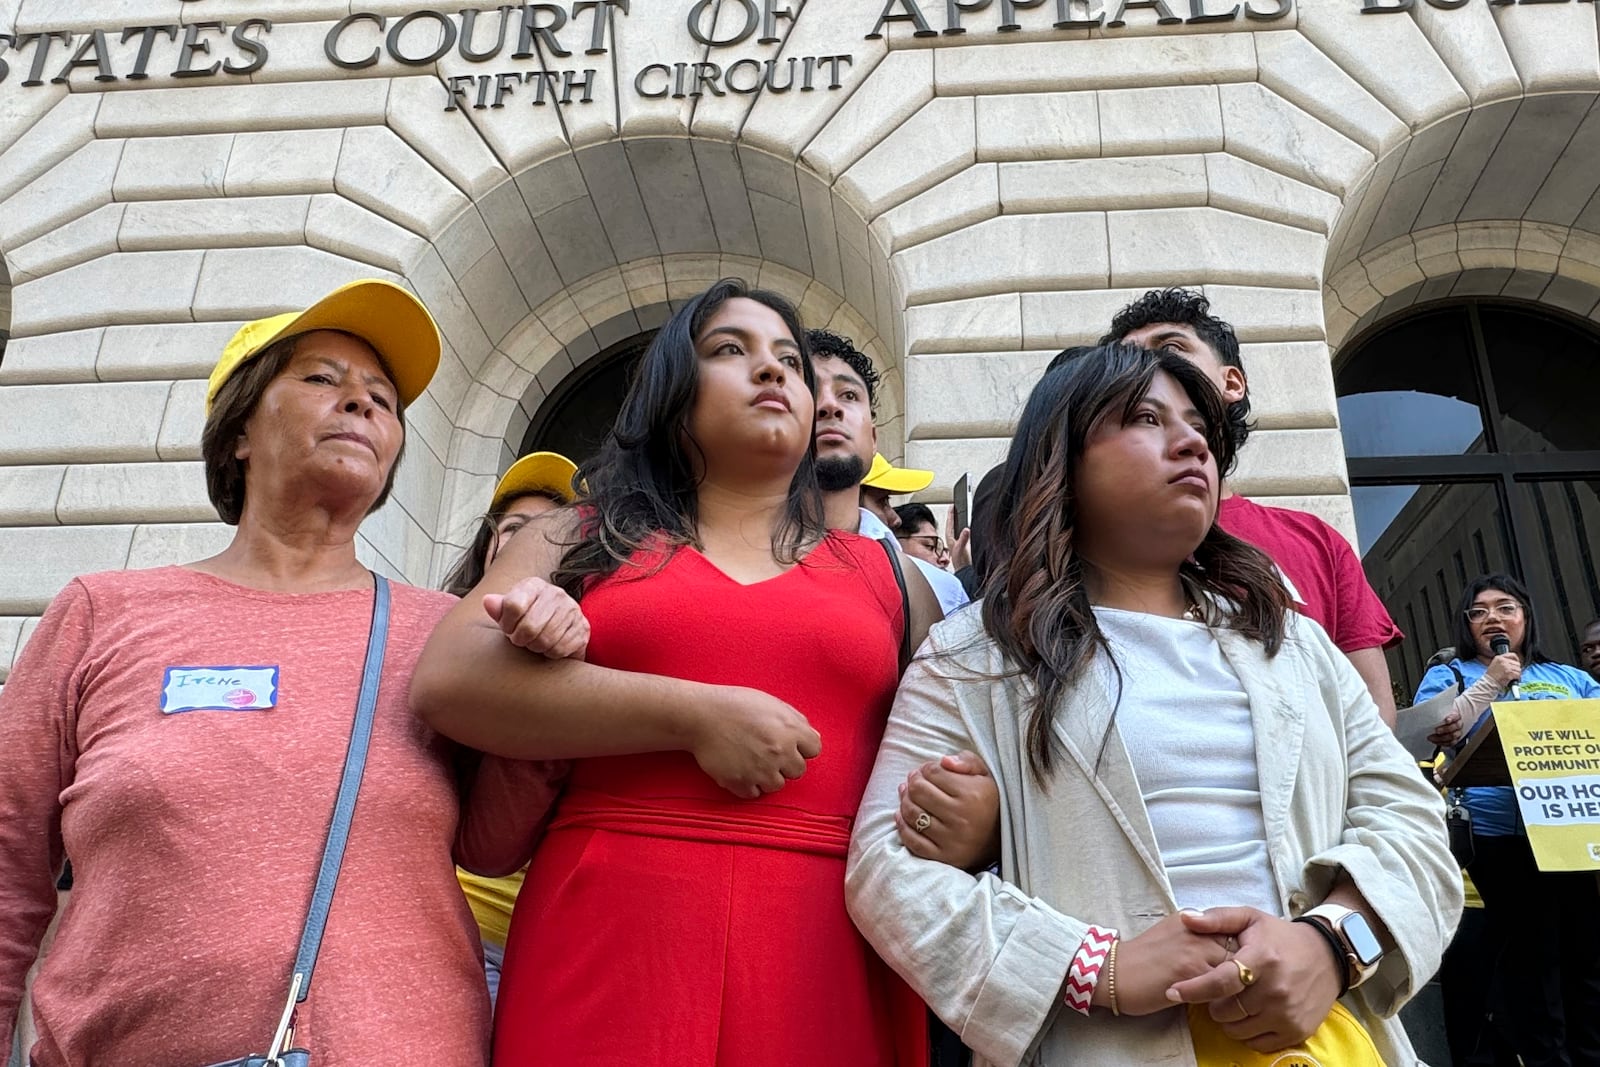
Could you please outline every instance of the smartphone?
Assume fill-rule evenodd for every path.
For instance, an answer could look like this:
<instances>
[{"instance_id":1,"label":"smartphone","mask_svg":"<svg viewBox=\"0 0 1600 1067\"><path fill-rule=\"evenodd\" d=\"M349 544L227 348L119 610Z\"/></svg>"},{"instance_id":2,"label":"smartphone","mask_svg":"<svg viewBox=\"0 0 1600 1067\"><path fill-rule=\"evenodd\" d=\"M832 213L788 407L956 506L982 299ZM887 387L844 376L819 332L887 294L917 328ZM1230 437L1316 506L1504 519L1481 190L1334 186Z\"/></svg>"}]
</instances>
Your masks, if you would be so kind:
<instances>
[{"instance_id":1,"label":"smartphone","mask_svg":"<svg viewBox=\"0 0 1600 1067\"><path fill-rule=\"evenodd\" d=\"M969 473L964 472L955 484L953 501L954 523L954 530L955 536L959 537L962 531L970 527L971 498L970 481Z\"/></svg>"}]
</instances>

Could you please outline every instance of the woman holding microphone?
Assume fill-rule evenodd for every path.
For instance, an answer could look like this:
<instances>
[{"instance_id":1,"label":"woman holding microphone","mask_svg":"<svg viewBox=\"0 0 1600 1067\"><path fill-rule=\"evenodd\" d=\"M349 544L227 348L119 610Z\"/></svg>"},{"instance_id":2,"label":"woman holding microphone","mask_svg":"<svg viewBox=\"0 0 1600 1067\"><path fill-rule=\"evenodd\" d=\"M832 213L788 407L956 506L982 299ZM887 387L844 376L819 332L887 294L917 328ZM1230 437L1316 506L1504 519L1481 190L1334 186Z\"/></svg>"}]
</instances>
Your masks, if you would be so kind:
<instances>
[{"instance_id":1,"label":"woman holding microphone","mask_svg":"<svg viewBox=\"0 0 1600 1067\"><path fill-rule=\"evenodd\" d=\"M1467 867L1490 918L1505 929L1504 973L1515 977L1504 985L1517 1050L1525 1067L1600 1064L1600 897L1593 872L1539 872L1510 786L1468 788L1460 792L1471 820L1473 856ZM1456 658L1426 672L1414 700L1418 703L1450 688L1461 688L1453 709L1431 740L1457 748L1486 720L1491 701L1600 698L1600 686L1581 669L1551 661L1540 648L1537 623L1526 587L1506 574L1478 577L1464 589L1455 624Z\"/></svg>"}]
</instances>

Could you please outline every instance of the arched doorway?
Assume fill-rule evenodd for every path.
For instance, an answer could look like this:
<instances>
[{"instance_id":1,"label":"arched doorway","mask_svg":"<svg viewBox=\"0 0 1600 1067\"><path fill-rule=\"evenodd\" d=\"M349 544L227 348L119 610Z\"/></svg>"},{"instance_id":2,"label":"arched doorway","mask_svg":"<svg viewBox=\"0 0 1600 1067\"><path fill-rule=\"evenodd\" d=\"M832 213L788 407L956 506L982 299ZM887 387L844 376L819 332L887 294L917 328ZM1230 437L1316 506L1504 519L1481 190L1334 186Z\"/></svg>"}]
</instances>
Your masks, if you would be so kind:
<instances>
[{"instance_id":1,"label":"arched doorway","mask_svg":"<svg viewBox=\"0 0 1600 1067\"><path fill-rule=\"evenodd\" d=\"M1390 670L1404 697L1413 692L1429 656L1452 641L1454 612L1463 583L1485 571L1507 571L1524 579L1536 600L1546 653L1575 664L1583 625L1600 613L1600 572L1595 559L1595 537L1600 534L1600 427L1592 417L1592 375L1600 363L1600 335L1592 323L1529 303L1471 300L1420 306L1375 327L1346 345L1334 369L1360 545L1368 577L1410 638L1390 655Z\"/></svg>"},{"instance_id":2,"label":"arched doorway","mask_svg":"<svg viewBox=\"0 0 1600 1067\"><path fill-rule=\"evenodd\" d=\"M519 456L536 451L557 452L580 464L594 455L614 421L640 360L656 331L650 330L626 338L592 357L566 376L535 412L522 441Z\"/></svg>"}]
</instances>

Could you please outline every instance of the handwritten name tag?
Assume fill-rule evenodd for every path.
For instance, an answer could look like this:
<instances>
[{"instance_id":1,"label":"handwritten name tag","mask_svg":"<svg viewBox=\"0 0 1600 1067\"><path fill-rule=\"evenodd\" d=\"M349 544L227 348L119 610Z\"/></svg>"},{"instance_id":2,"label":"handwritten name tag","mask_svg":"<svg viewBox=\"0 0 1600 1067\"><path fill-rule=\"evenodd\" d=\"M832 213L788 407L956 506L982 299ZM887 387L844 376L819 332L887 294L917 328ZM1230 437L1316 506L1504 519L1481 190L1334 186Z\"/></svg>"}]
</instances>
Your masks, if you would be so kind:
<instances>
[{"instance_id":1,"label":"handwritten name tag","mask_svg":"<svg viewBox=\"0 0 1600 1067\"><path fill-rule=\"evenodd\" d=\"M218 666L214 667L168 667L165 672L161 701L161 712L171 714L199 710L226 711L250 711L270 709L276 704L279 667L275 666Z\"/></svg>"}]
</instances>

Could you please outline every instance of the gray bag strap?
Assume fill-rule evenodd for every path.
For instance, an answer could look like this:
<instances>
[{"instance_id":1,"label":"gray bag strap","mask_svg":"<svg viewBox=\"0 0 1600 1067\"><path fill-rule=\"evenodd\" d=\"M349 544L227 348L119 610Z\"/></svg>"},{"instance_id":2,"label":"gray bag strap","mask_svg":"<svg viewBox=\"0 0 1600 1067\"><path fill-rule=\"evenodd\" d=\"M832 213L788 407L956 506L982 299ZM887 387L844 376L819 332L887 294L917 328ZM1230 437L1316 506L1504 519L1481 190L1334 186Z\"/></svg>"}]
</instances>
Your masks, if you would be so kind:
<instances>
[{"instance_id":1,"label":"gray bag strap","mask_svg":"<svg viewBox=\"0 0 1600 1067\"><path fill-rule=\"evenodd\" d=\"M309 1052L288 1047L293 1038L296 1007L306 999L337 882L367 758L387 640L390 615L390 586L385 578L373 572L374 590L372 617L357 706L328 834L297 952L284 1008L266 1053L218 1063L211 1067L309 1067Z\"/></svg>"},{"instance_id":2,"label":"gray bag strap","mask_svg":"<svg viewBox=\"0 0 1600 1067\"><path fill-rule=\"evenodd\" d=\"M306 999L340 870L367 757L385 651L390 612L390 592L388 580L374 572L374 598L372 619L356 712L328 835L294 965L293 979L297 986L296 1004Z\"/></svg>"}]
</instances>

